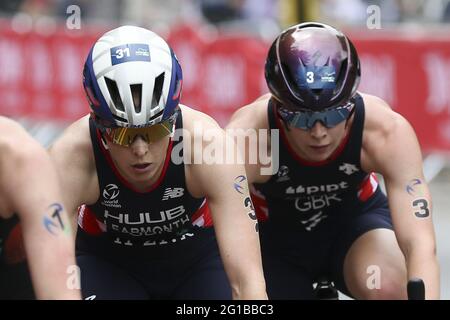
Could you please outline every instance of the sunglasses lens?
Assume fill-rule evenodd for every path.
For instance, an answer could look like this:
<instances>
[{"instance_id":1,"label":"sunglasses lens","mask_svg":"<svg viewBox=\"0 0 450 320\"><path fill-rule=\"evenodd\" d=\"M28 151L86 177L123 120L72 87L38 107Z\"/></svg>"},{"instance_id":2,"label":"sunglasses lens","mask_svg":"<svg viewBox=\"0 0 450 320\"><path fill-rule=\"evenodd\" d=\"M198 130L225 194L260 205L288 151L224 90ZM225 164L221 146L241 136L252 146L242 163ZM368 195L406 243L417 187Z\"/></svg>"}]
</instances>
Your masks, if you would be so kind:
<instances>
[{"instance_id":1,"label":"sunglasses lens","mask_svg":"<svg viewBox=\"0 0 450 320\"><path fill-rule=\"evenodd\" d=\"M124 127L107 129L107 134L112 142L119 145L124 146L130 146L136 138L138 136L142 137L147 143L155 142L171 134L173 130L173 119L169 119L162 122L148 127L138 128L126 128Z\"/></svg>"},{"instance_id":2,"label":"sunglasses lens","mask_svg":"<svg viewBox=\"0 0 450 320\"><path fill-rule=\"evenodd\" d=\"M291 113L282 111L281 115L286 122L291 126L302 129L307 130L311 129L317 121L321 122L324 126L328 128L332 128L344 121L347 120L351 113L353 108L353 104L349 104L342 107L335 108L327 110L320 112L312 112L308 111Z\"/></svg>"}]
</instances>

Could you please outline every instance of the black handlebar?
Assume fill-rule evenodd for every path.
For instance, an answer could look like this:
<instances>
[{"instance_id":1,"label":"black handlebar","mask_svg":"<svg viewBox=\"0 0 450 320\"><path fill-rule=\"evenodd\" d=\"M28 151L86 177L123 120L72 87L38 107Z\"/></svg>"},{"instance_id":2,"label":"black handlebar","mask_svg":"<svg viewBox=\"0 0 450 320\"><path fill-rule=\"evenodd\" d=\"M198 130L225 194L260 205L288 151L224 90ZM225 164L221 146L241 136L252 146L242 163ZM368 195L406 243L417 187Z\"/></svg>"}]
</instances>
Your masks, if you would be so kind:
<instances>
[{"instance_id":1,"label":"black handlebar","mask_svg":"<svg viewBox=\"0 0 450 320\"><path fill-rule=\"evenodd\" d=\"M408 299L409 300L425 300L425 287L424 283L422 279L414 278L413 278L408 281L407 287Z\"/></svg>"}]
</instances>

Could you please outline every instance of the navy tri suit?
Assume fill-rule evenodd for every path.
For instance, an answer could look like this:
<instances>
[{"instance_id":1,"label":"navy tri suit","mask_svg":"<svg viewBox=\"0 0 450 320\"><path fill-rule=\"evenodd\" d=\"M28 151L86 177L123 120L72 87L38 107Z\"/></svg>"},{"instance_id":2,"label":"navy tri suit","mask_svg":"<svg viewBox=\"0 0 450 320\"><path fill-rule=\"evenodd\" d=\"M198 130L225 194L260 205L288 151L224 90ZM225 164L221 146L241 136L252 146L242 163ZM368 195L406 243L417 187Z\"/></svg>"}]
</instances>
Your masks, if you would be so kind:
<instances>
[{"instance_id":1,"label":"navy tri suit","mask_svg":"<svg viewBox=\"0 0 450 320\"><path fill-rule=\"evenodd\" d=\"M379 228L393 229L387 199L380 189L375 174L362 171L360 160L365 113L363 98L357 94L355 101L354 120L347 136L330 158L322 162L308 162L301 158L292 150L282 129L284 125L277 113L273 104L269 102L268 113L270 129L280 129L279 170L265 184L254 184L252 192L253 203L260 219L260 236L265 277L269 299L314 299L312 284L317 278L325 275L335 282L338 289L349 295L343 276L343 265L346 254L354 241L360 236L368 231Z\"/></svg>"},{"instance_id":2,"label":"navy tri suit","mask_svg":"<svg viewBox=\"0 0 450 320\"><path fill-rule=\"evenodd\" d=\"M94 152L100 191L100 196L95 204L82 206L79 210L77 240L77 262L81 269L81 285L83 297L92 299L231 299L231 290L221 260L208 206L205 198L193 198L187 189L185 179L185 164L172 160L171 154L178 144L183 143L182 137L178 140L171 138L168 148L162 174L156 183L146 192L138 192L122 178L105 147L100 134L91 119L90 124L90 133ZM180 111L176 123L176 129L182 129L182 116Z\"/></svg>"},{"instance_id":3,"label":"navy tri suit","mask_svg":"<svg viewBox=\"0 0 450 320\"><path fill-rule=\"evenodd\" d=\"M22 233L19 219L17 215L14 215L10 218L6 219L0 218L0 300L9 299L34 299L35 297L29 272L26 260L26 254L23 243L22 237Z\"/></svg>"}]
</instances>

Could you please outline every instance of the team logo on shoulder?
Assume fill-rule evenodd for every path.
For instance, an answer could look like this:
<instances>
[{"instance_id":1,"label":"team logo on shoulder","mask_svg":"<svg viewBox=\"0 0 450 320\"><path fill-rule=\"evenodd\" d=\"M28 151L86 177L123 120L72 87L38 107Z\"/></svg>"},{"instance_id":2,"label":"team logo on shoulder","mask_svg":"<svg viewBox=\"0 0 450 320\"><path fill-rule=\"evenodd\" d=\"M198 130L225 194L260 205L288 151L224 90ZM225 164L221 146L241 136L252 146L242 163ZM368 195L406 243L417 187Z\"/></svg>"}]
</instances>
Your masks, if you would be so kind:
<instances>
[{"instance_id":1,"label":"team logo on shoulder","mask_svg":"<svg viewBox=\"0 0 450 320\"><path fill-rule=\"evenodd\" d=\"M120 191L119 190L118 186L114 184L109 184L104 188L103 193L103 197L107 200L114 200L118 196Z\"/></svg>"},{"instance_id":2,"label":"team logo on shoulder","mask_svg":"<svg viewBox=\"0 0 450 320\"><path fill-rule=\"evenodd\" d=\"M345 174L350 175L360 170L353 164L345 163L343 163L339 168L339 170L344 172Z\"/></svg>"},{"instance_id":3,"label":"team logo on shoulder","mask_svg":"<svg viewBox=\"0 0 450 320\"><path fill-rule=\"evenodd\" d=\"M288 166L282 165L278 171L277 175L277 179L276 182L281 182L290 180L290 177L288 176L289 170Z\"/></svg>"},{"instance_id":4,"label":"team logo on shoulder","mask_svg":"<svg viewBox=\"0 0 450 320\"><path fill-rule=\"evenodd\" d=\"M166 188L162 199L164 201L169 199L170 198L176 198L180 197L184 195L184 188Z\"/></svg>"}]
</instances>

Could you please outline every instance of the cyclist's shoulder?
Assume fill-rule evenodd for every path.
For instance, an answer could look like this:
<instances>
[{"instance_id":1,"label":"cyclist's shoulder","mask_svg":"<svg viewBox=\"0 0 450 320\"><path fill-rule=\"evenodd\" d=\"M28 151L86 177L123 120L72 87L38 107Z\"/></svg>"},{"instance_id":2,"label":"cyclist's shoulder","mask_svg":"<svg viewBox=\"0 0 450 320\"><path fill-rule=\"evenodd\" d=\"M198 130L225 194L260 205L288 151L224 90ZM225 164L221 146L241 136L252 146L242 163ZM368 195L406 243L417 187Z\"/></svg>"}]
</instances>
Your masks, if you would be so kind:
<instances>
[{"instance_id":1,"label":"cyclist's shoulder","mask_svg":"<svg viewBox=\"0 0 450 320\"><path fill-rule=\"evenodd\" d=\"M14 141L21 140L31 140L31 138L27 133L25 129L17 122L11 119L4 117L0 116L0 142L4 142L5 143L11 140L11 138L16 138L12 140Z\"/></svg>"},{"instance_id":2,"label":"cyclist's shoulder","mask_svg":"<svg viewBox=\"0 0 450 320\"><path fill-rule=\"evenodd\" d=\"M215 119L205 113L185 105L179 104L183 119L183 129L194 132L195 129L213 128L220 129L220 127Z\"/></svg>"},{"instance_id":3,"label":"cyclist's shoulder","mask_svg":"<svg viewBox=\"0 0 450 320\"><path fill-rule=\"evenodd\" d=\"M183 135L184 143L189 143L189 142L193 145L195 141L202 141L201 146L206 147L209 143L214 142L222 142L225 137L225 132L221 126L217 122L217 121L207 114L184 105L180 105L182 115L183 125Z\"/></svg>"},{"instance_id":4,"label":"cyclist's shoulder","mask_svg":"<svg viewBox=\"0 0 450 320\"><path fill-rule=\"evenodd\" d=\"M388 137L399 131L401 131L408 125L406 119L400 114L394 111L386 101L376 96L360 93L364 100L365 110L365 114L364 131L366 136L374 136L375 138Z\"/></svg>"},{"instance_id":5,"label":"cyclist's shoulder","mask_svg":"<svg viewBox=\"0 0 450 320\"><path fill-rule=\"evenodd\" d=\"M89 116L85 116L71 124L49 148L49 152L56 164L60 167L69 167L73 169L78 166L80 169L85 170L95 167L94 153L89 128Z\"/></svg>"},{"instance_id":6,"label":"cyclist's shoulder","mask_svg":"<svg viewBox=\"0 0 450 320\"><path fill-rule=\"evenodd\" d=\"M229 123L227 126L228 129L236 129L240 128L245 129L266 129L269 127L268 122L268 115L267 108L269 101L271 97L271 94L266 94L261 96L249 104L242 107L235 111L231 118Z\"/></svg>"},{"instance_id":7,"label":"cyclist's shoulder","mask_svg":"<svg viewBox=\"0 0 450 320\"><path fill-rule=\"evenodd\" d=\"M88 152L92 149L92 145L89 128L89 116L84 116L67 127L63 132L56 140L53 144L50 149L52 150L57 149L60 151L70 152Z\"/></svg>"},{"instance_id":8,"label":"cyclist's shoulder","mask_svg":"<svg viewBox=\"0 0 450 320\"><path fill-rule=\"evenodd\" d=\"M23 158L30 158L36 157L46 152L43 148L18 122L4 117L0 117L0 158L12 158L14 155Z\"/></svg>"},{"instance_id":9,"label":"cyclist's shoulder","mask_svg":"<svg viewBox=\"0 0 450 320\"><path fill-rule=\"evenodd\" d=\"M368 95L364 95L365 108L366 112L363 135L363 158L367 160L361 162L368 162L372 163L375 158L378 164L384 163L393 166L392 161L392 156L394 153L398 155L407 154L410 152L415 152L413 147L417 144L417 139L414 130L407 120L400 114L391 109L387 103L378 97Z\"/></svg>"}]
</instances>

